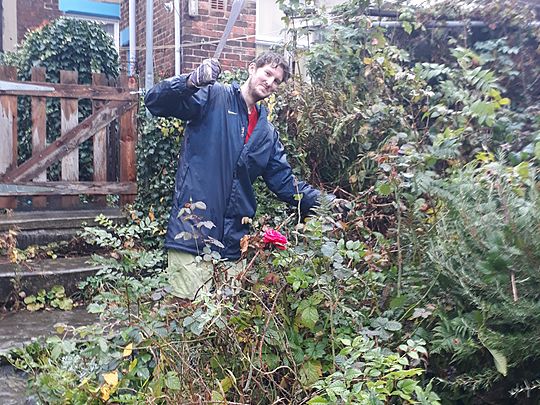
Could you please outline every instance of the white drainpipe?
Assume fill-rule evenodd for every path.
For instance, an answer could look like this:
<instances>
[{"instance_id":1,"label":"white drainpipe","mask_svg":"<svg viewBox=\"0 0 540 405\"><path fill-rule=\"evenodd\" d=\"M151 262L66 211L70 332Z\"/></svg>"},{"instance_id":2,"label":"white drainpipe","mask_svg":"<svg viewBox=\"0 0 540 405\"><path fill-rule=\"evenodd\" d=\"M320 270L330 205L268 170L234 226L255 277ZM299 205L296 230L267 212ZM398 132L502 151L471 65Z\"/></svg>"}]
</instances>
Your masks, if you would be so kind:
<instances>
[{"instance_id":1,"label":"white drainpipe","mask_svg":"<svg viewBox=\"0 0 540 405\"><path fill-rule=\"evenodd\" d=\"M175 56L175 75L179 75L181 72L181 35L180 14L181 16L180 0L174 0L174 9L173 7L174 15L174 34Z\"/></svg>"},{"instance_id":2,"label":"white drainpipe","mask_svg":"<svg viewBox=\"0 0 540 405\"><path fill-rule=\"evenodd\" d=\"M146 0L146 50L145 57L146 61L145 80L145 89L148 90L154 85L154 77L153 54L153 0Z\"/></svg>"},{"instance_id":3,"label":"white drainpipe","mask_svg":"<svg viewBox=\"0 0 540 405\"><path fill-rule=\"evenodd\" d=\"M136 50L136 0L129 0L129 28L128 26L129 34L129 49L128 72L130 76L135 75L135 68L137 59Z\"/></svg>"}]
</instances>

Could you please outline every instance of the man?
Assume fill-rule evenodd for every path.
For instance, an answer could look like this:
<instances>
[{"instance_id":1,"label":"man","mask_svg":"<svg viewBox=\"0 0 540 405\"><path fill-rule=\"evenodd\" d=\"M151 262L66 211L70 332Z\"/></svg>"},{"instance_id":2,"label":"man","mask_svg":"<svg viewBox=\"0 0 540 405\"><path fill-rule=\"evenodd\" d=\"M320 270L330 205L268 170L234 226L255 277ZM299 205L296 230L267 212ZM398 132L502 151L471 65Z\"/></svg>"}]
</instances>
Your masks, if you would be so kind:
<instances>
[{"instance_id":1,"label":"man","mask_svg":"<svg viewBox=\"0 0 540 405\"><path fill-rule=\"evenodd\" d=\"M249 78L239 87L237 83L226 85L216 82L221 70L218 60L208 58L192 73L173 77L159 83L148 92L145 98L146 107L153 115L179 118L186 121L184 145L178 166L173 203L165 243L169 255L168 272L173 294L180 298L193 299L200 290L208 287L212 280L213 268L210 264L196 259L208 241L217 240L213 247L224 258L233 261L240 257L240 239L249 232L249 220L256 214L256 201L252 184L260 175L279 199L299 208L305 214L316 204L320 192L307 184L296 180L287 161L283 146L274 127L267 121L267 109L257 103L271 95L289 76L289 66L281 55L268 52L258 56L248 67ZM229 272L237 273L233 266Z\"/></svg>"}]
</instances>

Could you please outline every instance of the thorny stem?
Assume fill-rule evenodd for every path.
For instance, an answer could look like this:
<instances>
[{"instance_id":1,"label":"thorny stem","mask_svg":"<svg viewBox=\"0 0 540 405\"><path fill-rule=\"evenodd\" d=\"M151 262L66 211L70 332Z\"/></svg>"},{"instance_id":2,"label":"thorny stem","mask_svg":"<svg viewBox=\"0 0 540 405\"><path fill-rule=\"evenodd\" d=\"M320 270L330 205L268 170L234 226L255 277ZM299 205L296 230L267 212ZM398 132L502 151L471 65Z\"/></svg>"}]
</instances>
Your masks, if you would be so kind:
<instances>
[{"instance_id":1,"label":"thorny stem","mask_svg":"<svg viewBox=\"0 0 540 405\"><path fill-rule=\"evenodd\" d=\"M402 257L401 240L400 236L401 232L401 222L402 218L401 213L401 208L400 201L396 191L395 196L397 207L397 225L396 240L396 244L398 256L397 267L398 265L397 291L398 298L401 294L402 270Z\"/></svg>"},{"instance_id":2,"label":"thorny stem","mask_svg":"<svg viewBox=\"0 0 540 405\"><path fill-rule=\"evenodd\" d=\"M269 326L270 320L272 319L275 312L276 304L281 293L285 287L287 285L283 285L280 289L276 294L274 301L270 310L270 313L267 318L262 332L258 347L259 357L260 364L262 369L262 350L265 337L265 335Z\"/></svg>"}]
</instances>

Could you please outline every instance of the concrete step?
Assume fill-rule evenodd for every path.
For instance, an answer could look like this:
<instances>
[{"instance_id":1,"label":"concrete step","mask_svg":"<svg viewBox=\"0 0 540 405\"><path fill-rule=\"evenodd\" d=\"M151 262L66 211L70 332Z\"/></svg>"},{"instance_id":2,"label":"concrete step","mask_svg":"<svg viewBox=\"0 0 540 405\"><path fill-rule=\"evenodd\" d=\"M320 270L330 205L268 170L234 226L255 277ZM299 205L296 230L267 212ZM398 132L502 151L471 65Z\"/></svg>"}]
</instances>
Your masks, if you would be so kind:
<instances>
[{"instance_id":1,"label":"concrete step","mask_svg":"<svg viewBox=\"0 0 540 405\"><path fill-rule=\"evenodd\" d=\"M43 339L56 333L54 325L60 323L75 327L94 324L99 322L98 316L87 312L85 308L79 307L71 311L47 310L35 312L29 312L25 310L11 313L0 314L0 404L7 405L37 404L36 398L28 397L26 393L26 378L25 374L12 368L3 356L12 349L18 348L34 341Z\"/></svg>"},{"instance_id":2,"label":"concrete step","mask_svg":"<svg viewBox=\"0 0 540 405\"><path fill-rule=\"evenodd\" d=\"M0 302L5 303L9 301L19 291L23 291L28 295L36 294L39 290L44 289L48 291L55 285L63 285L68 296L78 291L78 283L86 279L89 275L94 275L101 267L89 263L90 257L88 256L77 257L39 260L28 262L13 264L15 263L0 262Z\"/></svg>"},{"instance_id":3,"label":"concrete step","mask_svg":"<svg viewBox=\"0 0 540 405\"><path fill-rule=\"evenodd\" d=\"M91 226L96 225L95 219L98 215L102 214L116 223L124 222L126 219L120 208L100 208L102 209L55 211L13 211L0 215L0 237L4 234L11 230L16 231L16 239L17 247L23 249L31 245L44 245L54 242L70 240L85 226Z\"/></svg>"},{"instance_id":4,"label":"concrete step","mask_svg":"<svg viewBox=\"0 0 540 405\"><path fill-rule=\"evenodd\" d=\"M85 307L77 307L70 311L52 310L42 310L34 312L30 312L26 310L22 310L15 312L8 312L4 314L0 314L0 356L4 355L10 350L21 347L27 344L42 338L56 334L54 325L60 323L75 327L90 325L99 322L99 317L95 314L91 314L87 312Z\"/></svg>"}]
</instances>

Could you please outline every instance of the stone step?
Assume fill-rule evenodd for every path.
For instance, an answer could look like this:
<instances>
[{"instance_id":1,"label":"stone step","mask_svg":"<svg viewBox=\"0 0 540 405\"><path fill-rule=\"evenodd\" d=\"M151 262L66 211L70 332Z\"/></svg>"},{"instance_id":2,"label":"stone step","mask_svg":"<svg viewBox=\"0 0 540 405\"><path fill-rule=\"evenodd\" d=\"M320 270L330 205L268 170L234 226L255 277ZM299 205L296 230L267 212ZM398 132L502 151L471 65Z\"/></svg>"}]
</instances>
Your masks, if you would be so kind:
<instances>
[{"instance_id":1,"label":"stone step","mask_svg":"<svg viewBox=\"0 0 540 405\"><path fill-rule=\"evenodd\" d=\"M70 311L52 310L43 310L32 312L25 310L0 314L0 356L5 355L8 351L22 346L42 338L56 334L54 325L60 323L75 327L90 325L99 322L99 317L95 314L91 314L87 312L85 307L77 307Z\"/></svg>"},{"instance_id":2,"label":"stone step","mask_svg":"<svg viewBox=\"0 0 540 405\"><path fill-rule=\"evenodd\" d=\"M4 303L9 301L18 291L23 291L28 295L36 294L39 290L44 289L48 291L55 285L63 285L68 296L77 291L79 282L85 280L88 276L94 275L101 267L89 263L91 257L87 256L76 257L40 260L29 262L19 263L15 263L0 262L0 302Z\"/></svg>"},{"instance_id":3,"label":"stone step","mask_svg":"<svg viewBox=\"0 0 540 405\"><path fill-rule=\"evenodd\" d=\"M37 340L43 339L56 333L54 325L60 323L75 327L94 324L99 322L98 316L87 312L85 308L79 307L71 311L48 310L33 312L29 312L25 310L0 314L0 405L11 405L34 404L38 403L35 399L26 395L26 376L9 365L3 355L12 350Z\"/></svg>"},{"instance_id":4,"label":"stone step","mask_svg":"<svg viewBox=\"0 0 540 405\"><path fill-rule=\"evenodd\" d=\"M0 215L0 236L11 230L16 231L16 237L17 247L23 249L31 245L44 245L54 242L69 240L75 236L77 232L85 226L91 226L96 225L95 219L98 215L102 214L116 223L124 222L126 219L120 208L103 208L99 209L58 211L15 211Z\"/></svg>"}]
</instances>

